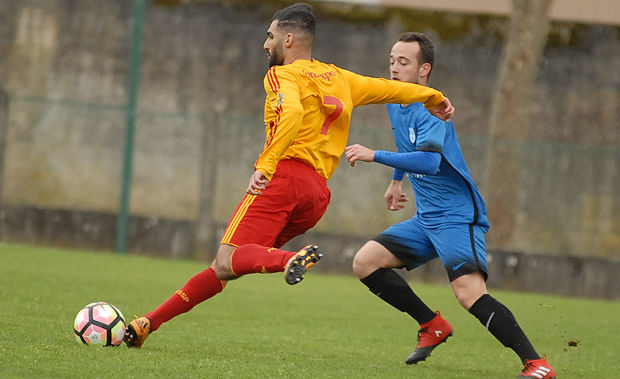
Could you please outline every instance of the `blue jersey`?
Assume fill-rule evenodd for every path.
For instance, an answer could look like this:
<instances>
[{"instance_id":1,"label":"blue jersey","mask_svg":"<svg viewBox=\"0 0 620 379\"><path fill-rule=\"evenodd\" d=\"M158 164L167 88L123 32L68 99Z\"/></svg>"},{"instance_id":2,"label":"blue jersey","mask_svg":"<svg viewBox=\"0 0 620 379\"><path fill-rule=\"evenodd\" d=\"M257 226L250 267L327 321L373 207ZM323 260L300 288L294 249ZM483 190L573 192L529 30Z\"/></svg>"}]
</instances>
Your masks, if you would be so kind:
<instances>
[{"instance_id":1,"label":"blue jersey","mask_svg":"<svg viewBox=\"0 0 620 379\"><path fill-rule=\"evenodd\" d=\"M423 226L435 227L441 224L452 223L464 223L477 225L487 230L489 226L486 207L481 195L470 174L462 153L452 122L447 123L431 115L424 107L422 103L416 103L404 106L398 104L387 104L388 111L398 152L403 153L418 151L431 151L440 153L442 157L438 172L434 175L425 175L408 172L407 175L413 187L417 211L415 216Z\"/></svg>"}]
</instances>

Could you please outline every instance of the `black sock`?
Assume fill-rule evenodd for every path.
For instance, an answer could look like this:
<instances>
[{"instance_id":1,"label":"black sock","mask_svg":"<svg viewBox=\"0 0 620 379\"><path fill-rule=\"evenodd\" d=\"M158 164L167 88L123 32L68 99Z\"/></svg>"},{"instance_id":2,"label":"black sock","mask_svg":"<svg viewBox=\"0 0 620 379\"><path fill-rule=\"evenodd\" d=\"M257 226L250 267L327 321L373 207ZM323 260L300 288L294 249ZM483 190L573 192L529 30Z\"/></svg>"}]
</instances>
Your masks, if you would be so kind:
<instances>
[{"instance_id":1,"label":"black sock","mask_svg":"<svg viewBox=\"0 0 620 379\"><path fill-rule=\"evenodd\" d=\"M413 291L404 279L393 270L382 268L375 271L365 278L360 281L367 286L370 291L386 302L402 312L406 312L420 324L427 322L433 319L436 315Z\"/></svg>"},{"instance_id":2,"label":"black sock","mask_svg":"<svg viewBox=\"0 0 620 379\"><path fill-rule=\"evenodd\" d=\"M539 359L540 357L537 353L527 337L518 324L513 314L508 308L488 294L485 294L476 301L469 311L473 315L488 329L490 333L498 339L504 346L512 349L521 358L522 362L533 359Z\"/></svg>"}]
</instances>

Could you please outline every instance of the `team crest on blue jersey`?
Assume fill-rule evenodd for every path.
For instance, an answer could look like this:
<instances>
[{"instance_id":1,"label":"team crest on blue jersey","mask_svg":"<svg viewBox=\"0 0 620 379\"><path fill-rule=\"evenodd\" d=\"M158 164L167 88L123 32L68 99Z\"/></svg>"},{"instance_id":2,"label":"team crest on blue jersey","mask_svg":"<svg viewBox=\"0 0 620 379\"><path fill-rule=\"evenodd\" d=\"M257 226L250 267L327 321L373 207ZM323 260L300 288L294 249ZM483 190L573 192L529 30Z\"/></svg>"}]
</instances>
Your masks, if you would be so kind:
<instances>
[{"instance_id":1,"label":"team crest on blue jersey","mask_svg":"<svg viewBox=\"0 0 620 379\"><path fill-rule=\"evenodd\" d=\"M410 126L409 129L409 138L412 144L415 144L416 138L415 130L413 126Z\"/></svg>"}]
</instances>

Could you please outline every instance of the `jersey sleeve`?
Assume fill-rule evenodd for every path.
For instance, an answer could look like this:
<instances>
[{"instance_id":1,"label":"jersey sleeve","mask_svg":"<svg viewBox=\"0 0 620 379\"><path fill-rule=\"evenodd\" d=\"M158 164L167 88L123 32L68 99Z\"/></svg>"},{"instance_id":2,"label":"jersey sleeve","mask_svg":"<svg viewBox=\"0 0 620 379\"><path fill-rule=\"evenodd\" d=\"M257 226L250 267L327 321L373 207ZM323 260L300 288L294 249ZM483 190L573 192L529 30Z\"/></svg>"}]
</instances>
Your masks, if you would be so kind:
<instances>
[{"instance_id":1,"label":"jersey sleeve","mask_svg":"<svg viewBox=\"0 0 620 379\"><path fill-rule=\"evenodd\" d=\"M418 174L433 175L438 172L441 161L441 155L435 152L425 151L417 151L401 153L377 150L375 152L374 161L403 171L412 172Z\"/></svg>"},{"instance_id":2,"label":"jersey sleeve","mask_svg":"<svg viewBox=\"0 0 620 379\"><path fill-rule=\"evenodd\" d=\"M405 173L406 172L400 169L396 168L395 167L392 177L392 179L396 181L402 181Z\"/></svg>"},{"instance_id":3,"label":"jersey sleeve","mask_svg":"<svg viewBox=\"0 0 620 379\"><path fill-rule=\"evenodd\" d=\"M435 117L425 110L421 108L417 116L417 120L416 124L418 124L416 145L418 151L426 151L442 153L446 134L448 125L449 124Z\"/></svg>"},{"instance_id":4,"label":"jersey sleeve","mask_svg":"<svg viewBox=\"0 0 620 379\"><path fill-rule=\"evenodd\" d=\"M349 83L354 107L362 105L372 104L395 103L408 104L422 102L427 109L431 109L443 102L444 96L441 92L430 87L420 85L406 82L363 76L346 70L342 70Z\"/></svg>"},{"instance_id":5,"label":"jersey sleeve","mask_svg":"<svg viewBox=\"0 0 620 379\"><path fill-rule=\"evenodd\" d=\"M265 144L255 164L255 169L260 171L271 181L277 165L285 150L294 142L302 124L303 114L303 107L301 103L299 85L294 74L275 65L267 73L264 80L264 85L266 93L265 108L265 123L266 139Z\"/></svg>"}]
</instances>

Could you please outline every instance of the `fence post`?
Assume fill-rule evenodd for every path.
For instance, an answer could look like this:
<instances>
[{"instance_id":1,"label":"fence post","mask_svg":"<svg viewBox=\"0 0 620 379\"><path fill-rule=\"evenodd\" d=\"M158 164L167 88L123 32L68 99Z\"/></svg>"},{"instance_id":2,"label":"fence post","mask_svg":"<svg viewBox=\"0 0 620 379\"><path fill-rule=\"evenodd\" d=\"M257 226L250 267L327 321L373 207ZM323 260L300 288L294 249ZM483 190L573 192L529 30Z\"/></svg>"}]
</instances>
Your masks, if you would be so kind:
<instances>
[{"instance_id":1,"label":"fence post","mask_svg":"<svg viewBox=\"0 0 620 379\"><path fill-rule=\"evenodd\" d=\"M0 86L0 241L4 241L4 214L2 201L3 187L3 182L4 166L6 151L6 139L8 128L8 108L9 104L8 97L4 89Z\"/></svg>"},{"instance_id":2,"label":"fence post","mask_svg":"<svg viewBox=\"0 0 620 379\"><path fill-rule=\"evenodd\" d=\"M200 192L199 213L195 229L195 258L202 261L209 261L214 259L217 248L217 235L216 224L214 215L215 211L215 194L217 186L217 169L219 149L218 148L218 130L221 124L221 111L210 110L203 119L203 124L201 141L200 166Z\"/></svg>"},{"instance_id":3,"label":"fence post","mask_svg":"<svg viewBox=\"0 0 620 379\"><path fill-rule=\"evenodd\" d=\"M120 254L126 252L127 235L129 212L129 203L131 186L133 163L133 156L137 99L140 77L140 60L142 36L142 30L144 15L144 0L133 0L133 29L132 44L130 56L129 84L127 104L127 117L125 139L125 143L121 184L121 193L119 209L119 213L117 219L116 242L116 252Z\"/></svg>"},{"instance_id":4,"label":"fence post","mask_svg":"<svg viewBox=\"0 0 620 379\"><path fill-rule=\"evenodd\" d=\"M6 138L8 127L8 97L4 89L0 86L0 208L2 207L3 179L4 166L6 150Z\"/></svg>"}]
</instances>

